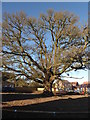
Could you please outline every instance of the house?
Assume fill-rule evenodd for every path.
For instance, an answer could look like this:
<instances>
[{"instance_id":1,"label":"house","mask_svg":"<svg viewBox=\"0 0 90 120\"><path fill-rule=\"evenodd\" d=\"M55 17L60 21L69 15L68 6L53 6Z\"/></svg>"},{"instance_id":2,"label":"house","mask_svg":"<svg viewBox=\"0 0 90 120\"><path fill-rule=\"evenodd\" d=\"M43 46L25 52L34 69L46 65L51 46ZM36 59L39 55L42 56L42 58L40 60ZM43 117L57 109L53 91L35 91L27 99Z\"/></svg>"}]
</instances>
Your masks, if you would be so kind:
<instances>
[{"instance_id":1,"label":"house","mask_svg":"<svg viewBox=\"0 0 90 120\"><path fill-rule=\"evenodd\" d=\"M63 80L64 87L65 91L69 92L72 91L72 84L67 80Z\"/></svg>"},{"instance_id":2,"label":"house","mask_svg":"<svg viewBox=\"0 0 90 120\"><path fill-rule=\"evenodd\" d=\"M69 82L72 84L72 88L74 91L78 89L79 89L79 83L77 82Z\"/></svg>"},{"instance_id":3,"label":"house","mask_svg":"<svg viewBox=\"0 0 90 120\"><path fill-rule=\"evenodd\" d=\"M72 91L72 84L67 80L58 80L55 82L55 86L54 89L56 90L53 91L60 92L61 91L68 92ZM56 88L57 89L55 89L55 88Z\"/></svg>"},{"instance_id":4,"label":"house","mask_svg":"<svg viewBox=\"0 0 90 120\"><path fill-rule=\"evenodd\" d=\"M72 88L73 92L80 94L81 92L81 87L77 81L75 82L69 82L72 84Z\"/></svg>"},{"instance_id":5,"label":"house","mask_svg":"<svg viewBox=\"0 0 90 120\"><path fill-rule=\"evenodd\" d=\"M74 87L79 86L79 83L77 82L69 82L73 85L71 86L76 86Z\"/></svg>"},{"instance_id":6,"label":"house","mask_svg":"<svg viewBox=\"0 0 90 120\"><path fill-rule=\"evenodd\" d=\"M82 85L81 83L81 90L85 93L89 93L90 95L90 82L86 81L85 82L84 81Z\"/></svg>"}]
</instances>

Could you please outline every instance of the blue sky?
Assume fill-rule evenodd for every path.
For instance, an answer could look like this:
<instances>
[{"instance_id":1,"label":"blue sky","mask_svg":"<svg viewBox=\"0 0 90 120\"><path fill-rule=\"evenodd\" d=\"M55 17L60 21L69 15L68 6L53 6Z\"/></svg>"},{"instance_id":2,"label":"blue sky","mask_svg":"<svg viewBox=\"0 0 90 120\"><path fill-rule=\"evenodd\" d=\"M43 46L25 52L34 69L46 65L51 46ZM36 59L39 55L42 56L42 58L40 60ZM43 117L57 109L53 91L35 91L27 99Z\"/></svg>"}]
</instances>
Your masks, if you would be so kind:
<instances>
[{"instance_id":1,"label":"blue sky","mask_svg":"<svg viewBox=\"0 0 90 120\"><path fill-rule=\"evenodd\" d=\"M67 10L74 13L80 17L80 21L83 25L84 24L88 21L88 2L45 2L47 3L43 2L5 2L7 3L3 2L2 5L2 15L4 12L13 13L21 11L24 11L28 16L32 16L38 18L41 12L42 13L46 13L47 10L51 8L55 10L56 11ZM84 78L80 80L76 79L70 79L70 78L67 80L72 81L78 81L80 83L84 82L82 81L87 81L88 79L88 72L86 71L82 71L82 69L80 73L80 71L75 72L71 72L70 75L70 76L79 77L79 78L84 77Z\"/></svg>"},{"instance_id":2,"label":"blue sky","mask_svg":"<svg viewBox=\"0 0 90 120\"><path fill-rule=\"evenodd\" d=\"M39 17L40 13L45 13L48 9L52 8L56 11L65 10L69 10L67 11L73 12L77 15L80 16L80 20L82 23L86 21L87 21L88 17L88 3L86 2L45 2L47 3L43 2L45 3L41 2L10 2L10 3L8 2L4 3L6 2L2 3L2 12L6 12L6 11L10 13L12 13L18 11L22 11L20 10L24 11L27 15L38 17Z\"/></svg>"}]
</instances>

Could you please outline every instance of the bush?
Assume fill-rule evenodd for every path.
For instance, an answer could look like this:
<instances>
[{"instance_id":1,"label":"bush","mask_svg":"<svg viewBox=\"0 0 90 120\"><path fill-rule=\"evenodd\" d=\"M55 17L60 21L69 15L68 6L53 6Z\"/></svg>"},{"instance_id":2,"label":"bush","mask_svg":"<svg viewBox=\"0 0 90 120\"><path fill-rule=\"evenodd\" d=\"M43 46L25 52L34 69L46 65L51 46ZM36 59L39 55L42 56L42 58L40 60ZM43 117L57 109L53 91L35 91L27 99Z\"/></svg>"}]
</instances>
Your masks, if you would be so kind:
<instances>
[{"instance_id":1,"label":"bush","mask_svg":"<svg viewBox=\"0 0 90 120\"><path fill-rule=\"evenodd\" d=\"M37 90L35 89L37 88L32 87L28 87L24 86L26 87L15 87L15 92L19 92L26 93L31 93Z\"/></svg>"}]
</instances>

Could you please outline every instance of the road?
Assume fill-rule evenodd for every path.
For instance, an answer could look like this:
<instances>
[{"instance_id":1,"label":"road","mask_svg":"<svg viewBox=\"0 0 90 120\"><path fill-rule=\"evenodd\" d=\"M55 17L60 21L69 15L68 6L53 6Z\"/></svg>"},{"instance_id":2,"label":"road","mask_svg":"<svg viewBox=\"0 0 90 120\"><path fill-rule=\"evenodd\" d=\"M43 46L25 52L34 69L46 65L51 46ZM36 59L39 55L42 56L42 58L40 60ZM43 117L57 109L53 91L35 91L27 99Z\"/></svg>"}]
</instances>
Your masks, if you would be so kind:
<instances>
[{"instance_id":1,"label":"road","mask_svg":"<svg viewBox=\"0 0 90 120\"><path fill-rule=\"evenodd\" d=\"M44 96L41 94L4 94L3 96L2 94L3 102L2 116L4 119L7 115L7 118L39 118L49 118L47 117L53 118L51 117L60 118L74 118L72 117L79 118L88 118L89 109L88 109L90 105L90 96L86 95L65 95L61 97L62 96L52 96L46 97L48 96Z\"/></svg>"}]
</instances>

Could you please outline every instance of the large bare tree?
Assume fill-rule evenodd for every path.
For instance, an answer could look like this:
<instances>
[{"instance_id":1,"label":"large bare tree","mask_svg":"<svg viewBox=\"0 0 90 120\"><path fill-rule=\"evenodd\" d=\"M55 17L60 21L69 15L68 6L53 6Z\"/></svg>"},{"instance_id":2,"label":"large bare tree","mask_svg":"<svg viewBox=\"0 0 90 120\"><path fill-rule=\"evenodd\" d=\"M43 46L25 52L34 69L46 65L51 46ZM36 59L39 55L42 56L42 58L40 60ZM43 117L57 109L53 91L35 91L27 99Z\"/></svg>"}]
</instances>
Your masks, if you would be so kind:
<instances>
[{"instance_id":1,"label":"large bare tree","mask_svg":"<svg viewBox=\"0 0 90 120\"><path fill-rule=\"evenodd\" d=\"M83 26L79 24L79 18L75 15L74 14L67 11L55 12L55 11L51 9L49 10L48 10L46 14L40 14L40 16L38 19L31 17L29 17L23 12L12 14L5 13L3 16L2 35L3 51L3 68L5 71L9 71L13 72L18 76L24 76L29 79L38 82L42 83L45 87L45 90L51 92L52 84L55 79L61 79L62 74L74 70L80 69L84 69L85 68L88 61L87 46L88 48L88 27L87 25Z\"/></svg>"}]
</instances>

